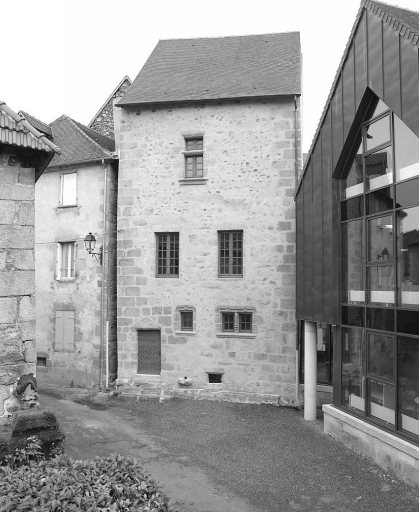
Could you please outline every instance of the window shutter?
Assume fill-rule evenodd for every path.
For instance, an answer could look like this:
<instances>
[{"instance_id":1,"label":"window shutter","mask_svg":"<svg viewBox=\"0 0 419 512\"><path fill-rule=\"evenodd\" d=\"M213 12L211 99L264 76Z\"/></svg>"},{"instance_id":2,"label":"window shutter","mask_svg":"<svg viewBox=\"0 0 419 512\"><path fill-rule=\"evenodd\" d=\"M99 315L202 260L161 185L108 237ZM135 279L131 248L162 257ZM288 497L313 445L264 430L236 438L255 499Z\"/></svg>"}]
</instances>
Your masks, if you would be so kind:
<instances>
[{"instance_id":1,"label":"window shutter","mask_svg":"<svg viewBox=\"0 0 419 512\"><path fill-rule=\"evenodd\" d=\"M56 311L55 314L55 349L62 350L64 349L64 318L63 311Z\"/></svg>"},{"instance_id":2,"label":"window shutter","mask_svg":"<svg viewBox=\"0 0 419 512\"><path fill-rule=\"evenodd\" d=\"M62 250L62 245L59 243L57 243L56 260L56 279L59 280L61 279L61 270Z\"/></svg>"},{"instance_id":3,"label":"window shutter","mask_svg":"<svg viewBox=\"0 0 419 512\"><path fill-rule=\"evenodd\" d=\"M69 350L74 350L74 311L64 311L64 323L63 327L64 337L64 349Z\"/></svg>"},{"instance_id":4,"label":"window shutter","mask_svg":"<svg viewBox=\"0 0 419 512\"><path fill-rule=\"evenodd\" d=\"M73 173L69 174L62 174L62 181L61 185L62 191L61 198L61 202L63 206L68 205L75 205L77 202L76 192L77 184L77 173Z\"/></svg>"}]
</instances>

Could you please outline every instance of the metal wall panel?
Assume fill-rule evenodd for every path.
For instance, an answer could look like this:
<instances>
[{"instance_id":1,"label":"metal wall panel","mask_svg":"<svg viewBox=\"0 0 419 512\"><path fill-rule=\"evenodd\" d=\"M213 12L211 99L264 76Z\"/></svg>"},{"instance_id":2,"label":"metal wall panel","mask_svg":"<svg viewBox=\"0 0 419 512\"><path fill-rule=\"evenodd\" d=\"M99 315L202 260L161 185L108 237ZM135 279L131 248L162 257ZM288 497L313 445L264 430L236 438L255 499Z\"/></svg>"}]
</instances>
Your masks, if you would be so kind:
<instances>
[{"instance_id":1,"label":"metal wall panel","mask_svg":"<svg viewBox=\"0 0 419 512\"><path fill-rule=\"evenodd\" d=\"M368 81L367 51L366 38L366 14L365 10L359 22L354 38L355 84L355 104L357 109L365 92Z\"/></svg>"},{"instance_id":2,"label":"metal wall panel","mask_svg":"<svg viewBox=\"0 0 419 512\"><path fill-rule=\"evenodd\" d=\"M400 80L400 63L399 34L391 30L383 30L383 65L384 87L384 92L383 101L401 118L401 103Z\"/></svg>"},{"instance_id":3,"label":"metal wall panel","mask_svg":"<svg viewBox=\"0 0 419 512\"><path fill-rule=\"evenodd\" d=\"M349 49L348 55L342 71L343 91L343 138L346 140L355 115L355 90L354 53L354 45L352 44Z\"/></svg>"},{"instance_id":4,"label":"metal wall panel","mask_svg":"<svg viewBox=\"0 0 419 512\"><path fill-rule=\"evenodd\" d=\"M332 147L333 165L335 166L338 160L342 150L343 146L343 112L342 89L342 78L340 77L337 83L334 95L331 102L332 122L332 131L333 135L332 142L333 142Z\"/></svg>"},{"instance_id":5,"label":"metal wall panel","mask_svg":"<svg viewBox=\"0 0 419 512\"><path fill-rule=\"evenodd\" d=\"M313 198L312 191L313 193L312 180L313 176L312 171L312 161L311 161L305 175L303 184L304 194L304 267L303 271L304 281L304 306L305 318L312 318L313 310Z\"/></svg>"},{"instance_id":6,"label":"metal wall panel","mask_svg":"<svg viewBox=\"0 0 419 512\"><path fill-rule=\"evenodd\" d=\"M304 206L305 208L303 191L302 189L296 198L296 245L298 249L296 252L296 272L297 278L296 283L296 314L297 318L305 318L304 305L304 281L303 277L304 265L304 254L305 250L304 243ZM297 277L301 276L301 278Z\"/></svg>"},{"instance_id":7,"label":"metal wall panel","mask_svg":"<svg viewBox=\"0 0 419 512\"><path fill-rule=\"evenodd\" d=\"M322 178L321 155L321 144L317 144L313 152L312 158L313 186L313 250L312 254L313 266L313 318L322 322L323 310L323 258L322 235L322 203L323 189Z\"/></svg>"},{"instance_id":8,"label":"metal wall panel","mask_svg":"<svg viewBox=\"0 0 419 512\"><path fill-rule=\"evenodd\" d=\"M401 72L401 101L402 119L413 132L419 137L419 97L418 74L418 49L411 44L407 39L400 38Z\"/></svg>"},{"instance_id":9,"label":"metal wall panel","mask_svg":"<svg viewBox=\"0 0 419 512\"><path fill-rule=\"evenodd\" d=\"M368 86L382 99L383 97L383 76L382 53L382 22L375 15L368 11L367 16L367 30L368 52Z\"/></svg>"}]
</instances>

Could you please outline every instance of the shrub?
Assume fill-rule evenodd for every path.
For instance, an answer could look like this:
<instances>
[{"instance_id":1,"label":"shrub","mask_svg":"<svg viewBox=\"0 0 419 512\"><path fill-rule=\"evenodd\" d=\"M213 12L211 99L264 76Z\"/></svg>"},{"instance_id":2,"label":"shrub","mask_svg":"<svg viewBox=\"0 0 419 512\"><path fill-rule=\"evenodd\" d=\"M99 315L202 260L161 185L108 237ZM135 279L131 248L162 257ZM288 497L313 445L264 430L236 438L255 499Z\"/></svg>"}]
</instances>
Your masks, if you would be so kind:
<instances>
[{"instance_id":1,"label":"shrub","mask_svg":"<svg viewBox=\"0 0 419 512\"><path fill-rule=\"evenodd\" d=\"M13 468L9 466L0 467L0 512L25 511L38 512L68 512L72 511L105 512L175 512L159 490L157 485L136 462L116 454L107 457L84 461L76 461L65 456L59 456L48 461L33 462Z\"/></svg>"}]
</instances>

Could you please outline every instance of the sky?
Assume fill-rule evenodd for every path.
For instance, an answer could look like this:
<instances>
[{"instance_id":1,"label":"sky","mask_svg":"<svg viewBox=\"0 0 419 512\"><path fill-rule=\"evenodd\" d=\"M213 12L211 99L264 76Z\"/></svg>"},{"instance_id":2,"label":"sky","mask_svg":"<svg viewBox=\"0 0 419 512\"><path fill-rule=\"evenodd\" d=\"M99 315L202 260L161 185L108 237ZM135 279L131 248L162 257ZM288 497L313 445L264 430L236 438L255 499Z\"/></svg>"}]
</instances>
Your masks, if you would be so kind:
<instances>
[{"instance_id":1,"label":"sky","mask_svg":"<svg viewBox=\"0 0 419 512\"><path fill-rule=\"evenodd\" d=\"M0 100L4 101L15 111L23 110L48 124L63 114L87 125L124 76L135 78L160 39L203 37L274 33L300 31L303 60L303 152L308 151L362 0L260 0L256 1L216 0L201 3L193 0L20 0L1 2ZM419 0L386 0L390 4L419 11Z\"/></svg>"}]
</instances>

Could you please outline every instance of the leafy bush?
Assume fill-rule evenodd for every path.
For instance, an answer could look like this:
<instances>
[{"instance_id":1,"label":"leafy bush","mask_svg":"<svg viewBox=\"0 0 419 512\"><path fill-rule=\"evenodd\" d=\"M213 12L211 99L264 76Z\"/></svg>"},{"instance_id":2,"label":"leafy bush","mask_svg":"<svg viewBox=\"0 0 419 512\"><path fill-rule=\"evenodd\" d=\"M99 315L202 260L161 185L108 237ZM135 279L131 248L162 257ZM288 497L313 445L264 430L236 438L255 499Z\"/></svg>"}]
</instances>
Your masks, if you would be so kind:
<instances>
[{"instance_id":1,"label":"leafy bush","mask_svg":"<svg viewBox=\"0 0 419 512\"><path fill-rule=\"evenodd\" d=\"M105 512L169 512L173 509L159 490L157 485L136 462L116 454L106 457L79 462L62 455L48 461L33 462L14 468L8 466L0 467L0 512L25 511L38 512L68 512L72 511Z\"/></svg>"},{"instance_id":2,"label":"leafy bush","mask_svg":"<svg viewBox=\"0 0 419 512\"><path fill-rule=\"evenodd\" d=\"M45 459L41 446L40 441L36 436L29 436L25 441L24 446L19 448L15 448L14 452L8 454L3 457L0 457L0 465L7 465L13 468L17 467L24 464L28 464L31 462L38 462Z\"/></svg>"}]
</instances>

